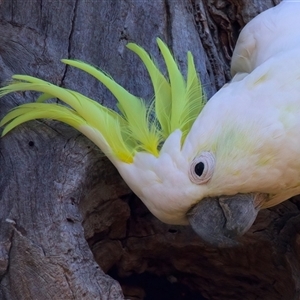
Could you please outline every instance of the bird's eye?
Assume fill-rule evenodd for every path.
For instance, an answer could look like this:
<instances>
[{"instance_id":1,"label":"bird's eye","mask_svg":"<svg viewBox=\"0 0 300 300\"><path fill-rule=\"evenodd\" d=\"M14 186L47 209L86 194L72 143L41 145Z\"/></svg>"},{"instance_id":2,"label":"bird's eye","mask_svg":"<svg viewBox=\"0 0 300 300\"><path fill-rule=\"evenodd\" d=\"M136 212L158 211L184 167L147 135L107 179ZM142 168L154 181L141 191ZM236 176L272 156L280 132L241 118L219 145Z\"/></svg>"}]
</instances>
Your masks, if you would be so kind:
<instances>
[{"instance_id":1,"label":"bird's eye","mask_svg":"<svg viewBox=\"0 0 300 300\"><path fill-rule=\"evenodd\" d=\"M205 166L203 162L201 161L197 163L194 168L195 174L199 177L203 174L204 168Z\"/></svg>"},{"instance_id":2,"label":"bird's eye","mask_svg":"<svg viewBox=\"0 0 300 300\"><path fill-rule=\"evenodd\" d=\"M210 152L203 152L202 154L194 159L190 167L189 176L190 179L193 183L198 184L202 184L208 182L211 178L213 174L215 166L215 159L214 155Z\"/></svg>"}]
</instances>

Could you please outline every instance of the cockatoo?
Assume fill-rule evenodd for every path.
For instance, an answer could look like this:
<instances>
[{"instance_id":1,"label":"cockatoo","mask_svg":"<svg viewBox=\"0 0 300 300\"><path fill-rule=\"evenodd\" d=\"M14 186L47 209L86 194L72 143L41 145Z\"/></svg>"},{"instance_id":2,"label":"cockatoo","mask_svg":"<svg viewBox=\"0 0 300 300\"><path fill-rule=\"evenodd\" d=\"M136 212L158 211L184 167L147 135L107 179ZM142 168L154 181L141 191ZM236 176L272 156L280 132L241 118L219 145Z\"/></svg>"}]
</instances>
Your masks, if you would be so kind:
<instances>
[{"instance_id":1,"label":"cockatoo","mask_svg":"<svg viewBox=\"0 0 300 300\"><path fill-rule=\"evenodd\" d=\"M187 57L188 71L185 79L166 45L158 38L157 43L166 64L169 80L164 76L144 49L130 42L127 47L138 55L148 70L154 88L155 98L151 105L131 94L101 71L83 62L74 60L61 60L66 64L80 69L94 76L108 88L118 101L118 113L75 91L56 86L40 79L24 75L13 75L13 82L1 89L1 96L18 91L31 91L42 92L36 102L21 105L5 115L0 125L5 125L2 136L21 123L38 118L49 118L67 123L85 135L99 147L115 166L128 185L158 219L165 223L182 225L189 224L202 239L214 245L231 245L235 237L244 234L253 223L259 210L273 206L300 192L300 30L300 3L296 1L284 1L277 6L262 13L254 19L242 30L232 57L232 80L222 88L206 103L195 67L192 54L188 52ZM68 106L46 102L49 98L58 98Z\"/></svg>"}]
</instances>

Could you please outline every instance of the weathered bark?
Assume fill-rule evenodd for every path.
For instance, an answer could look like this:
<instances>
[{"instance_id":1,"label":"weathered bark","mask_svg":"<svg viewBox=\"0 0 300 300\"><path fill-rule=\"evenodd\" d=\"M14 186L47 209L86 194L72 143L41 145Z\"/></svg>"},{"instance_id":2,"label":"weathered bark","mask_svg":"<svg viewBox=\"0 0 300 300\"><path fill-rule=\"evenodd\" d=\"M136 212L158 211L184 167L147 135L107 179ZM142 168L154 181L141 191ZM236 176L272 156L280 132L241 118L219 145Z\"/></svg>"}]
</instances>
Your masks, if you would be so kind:
<instances>
[{"instance_id":1,"label":"weathered bark","mask_svg":"<svg viewBox=\"0 0 300 300\"><path fill-rule=\"evenodd\" d=\"M0 223L0 299L123 299L122 290L116 278L121 284L127 299L201 299L201 295L207 299L299 299L299 202L295 199L260 213L255 224L242 239L239 247L228 249L218 249L207 246L187 227L165 225L154 218L137 198L133 195L110 163L91 142L70 127L57 122L42 120L27 123L0 140ZM0 1L0 81L6 81L13 73L24 73L40 77L57 84L75 89L110 107L115 107L115 101L106 89L89 76L59 63L61 58L78 58L98 66L113 76L115 80L138 96L150 99L153 92L145 70L139 60L125 46L130 41L140 44L151 53L163 68L162 60L154 40L158 35L171 47L182 69L186 68L186 51L192 51L208 97L230 79L229 65L231 53L240 29L256 15L280 1L262 0L249 1L245 0L154 0L115 0L111 1L63 0ZM4 116L10 108L31 100L30 92L2 98L0 104L0 117Z\"/></svg>"}]
</instances>

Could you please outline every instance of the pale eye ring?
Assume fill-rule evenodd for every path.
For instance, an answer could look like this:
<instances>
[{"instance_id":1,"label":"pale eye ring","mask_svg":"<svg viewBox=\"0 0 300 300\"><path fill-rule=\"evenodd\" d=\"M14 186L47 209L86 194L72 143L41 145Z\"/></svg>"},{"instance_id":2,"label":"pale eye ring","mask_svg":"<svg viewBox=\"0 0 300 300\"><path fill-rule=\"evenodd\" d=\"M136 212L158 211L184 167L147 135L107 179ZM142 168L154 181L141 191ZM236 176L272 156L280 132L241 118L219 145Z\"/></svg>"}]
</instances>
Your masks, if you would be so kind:
<instances>
[{"instance_id":1,"label":"pale eye ring","mask_svg":"<svg viewBox=\"0 0 300 300\"><path fill-rule=\"evenodd\" d=\"M192 161L189 172L189 177L192 182L196 184L202 184L208 182L211 178L213 174L215 167L215 159L214 155L210 152L202 152L201 154Z\"/></svg>"}]
</instances>

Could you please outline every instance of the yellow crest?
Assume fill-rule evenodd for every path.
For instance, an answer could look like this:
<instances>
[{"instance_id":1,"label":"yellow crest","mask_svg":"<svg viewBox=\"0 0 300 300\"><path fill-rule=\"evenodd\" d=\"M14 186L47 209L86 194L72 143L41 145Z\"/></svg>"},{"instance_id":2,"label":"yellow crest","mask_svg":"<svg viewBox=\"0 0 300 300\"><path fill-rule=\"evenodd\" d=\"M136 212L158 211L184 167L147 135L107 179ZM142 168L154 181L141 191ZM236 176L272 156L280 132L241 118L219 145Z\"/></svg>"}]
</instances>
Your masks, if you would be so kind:
<instances>
[{"instance_id":1,"label":"yellow crest","mask_svg":"<svg viewBox=\"0 0 300 300\"><path fill-rule=\"evenodd\" d=\"M37 78L25 75L14 75L12 83L0 89L0 97L15 91L34 91L42 93L35 102L21 105L9 112L0 123L0 126L6 125L3 131L2 136L17 126L27 121L42 118L47 118L61 121L81 131L82 126L88 126L100 133L110 148L113 155L123 162L132 163L136 151L145 151L158 157L161 145L174 130L178 129L182 130L184 140L194 121L201 111L205 103L201 84L196 71L192 55L189 51L187 55L188 64L186 81L168 48L161 40L157 39L158 46L164 58L168 72L169 80L164 76L144 49L133 43L128 44L127 47L139 56L148 70L154 88L155 96L153 102L149 103L131 94L102 71L86 63L80 61L63 59L62 62L80 69L92 75L105 85L112 93L118 101L118 106L120 114L75 91L63 88ZM58 98L69 106L44 102L51 98Z\"/></svg>"}]
</instances>

